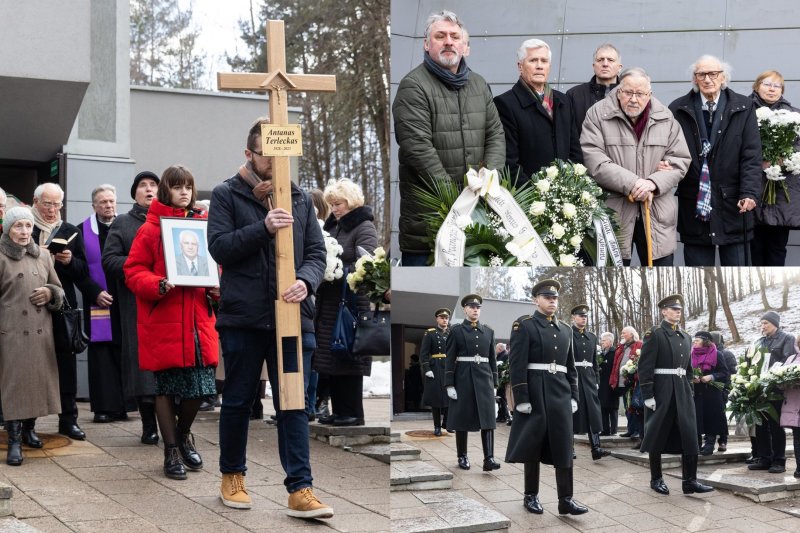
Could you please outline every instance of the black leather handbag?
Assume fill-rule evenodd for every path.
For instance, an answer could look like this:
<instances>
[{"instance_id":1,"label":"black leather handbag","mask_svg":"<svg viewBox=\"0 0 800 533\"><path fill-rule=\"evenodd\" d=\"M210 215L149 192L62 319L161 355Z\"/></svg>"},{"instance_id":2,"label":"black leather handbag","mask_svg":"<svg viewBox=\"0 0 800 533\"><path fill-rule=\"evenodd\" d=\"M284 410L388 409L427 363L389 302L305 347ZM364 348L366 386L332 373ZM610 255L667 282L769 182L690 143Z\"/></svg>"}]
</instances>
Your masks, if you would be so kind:
<instances>
[{"instance_id":1,"label":"black leather handbag","mask_svg":"<svg viewBox=\"0 0 800 533\"><path fill-rule=\"evenodd\" d=\"M390 331L391 327L390 312L376 310L374 311L363 311L358 313L355 335L352 352L357 356L390 356Z\"/></svg>"},{"instance_id":2,"label":"black leather handbag","mask_svg":"<svg viewBox=\"0 0 800 533\"><path fill-rule=\"evenodd\" d=\"M344 268L342 292L336 319L331 336L330 350L333 356L337 358L346 359L352 358L352 351L355 334L355 330L356 320L348 304L348 286L346 281L347 269Z\"/></svg>"},{"instance_id":3,"label":"black leather handbag","mask_svg":"<svg viewBox=\"0 0 800 533\"><path fill-rule=\"evenodd\" d=\"M82 315L83 309L72 309L65 297L63 306L61 310L52 312L53 331L56 353L72 353L77 354L82 352L88 347L89 339L84 332L82 323L83 319Z\"/></svg>"}]
</instances>

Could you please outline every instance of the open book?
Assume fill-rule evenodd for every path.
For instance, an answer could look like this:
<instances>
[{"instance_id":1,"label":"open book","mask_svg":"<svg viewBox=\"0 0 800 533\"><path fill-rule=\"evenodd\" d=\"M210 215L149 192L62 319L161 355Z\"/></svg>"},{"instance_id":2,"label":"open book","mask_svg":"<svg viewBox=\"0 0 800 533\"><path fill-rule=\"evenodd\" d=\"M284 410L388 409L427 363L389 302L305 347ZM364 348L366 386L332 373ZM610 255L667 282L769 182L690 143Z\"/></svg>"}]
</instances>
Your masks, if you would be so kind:
<instances>
[{"instance_id":1,"label":"open book","mask_svg":"<svg viewBox=\"0 0 800 533\"><path fill-rule=\"evenodd\" d=\"M63 252L67 247L72 240L76 237L78 233L76 232L66 239L62 238L55 238L51 239L47 245L48 250L51 254L55 254Z\"/></svg>"}]
</instances>

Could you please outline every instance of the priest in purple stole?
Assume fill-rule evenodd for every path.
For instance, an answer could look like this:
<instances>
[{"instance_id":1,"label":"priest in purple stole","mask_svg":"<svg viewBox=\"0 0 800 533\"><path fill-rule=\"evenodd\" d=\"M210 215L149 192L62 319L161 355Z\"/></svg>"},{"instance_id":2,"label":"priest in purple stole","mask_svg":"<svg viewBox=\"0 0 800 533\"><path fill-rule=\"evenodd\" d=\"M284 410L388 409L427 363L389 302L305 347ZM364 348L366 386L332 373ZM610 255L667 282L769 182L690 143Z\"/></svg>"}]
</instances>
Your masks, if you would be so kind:
<instances>
[{"instance_id":1,"label":"priest in purple stole","mask_svg":"<svg viewBox=\"0 0 800 533\"><path fill-rule=\"evenodd\" d=\"M90 402L91 409L94 413L94 423L102 423L127 419L127 411L137 410L132 398L125 398L123 390L121 352L119 343L114 343L112 338L111 309L113 298L108 291L108 286L102 265L102 252L109 229L116 216L116 189L111 185L99 185L92 193L92 205L95 212L79 226L83 236L90 279L101 289L94 298L84 304L85 329L90 339L88 351L88 374Z\"/></svg>"}]
</instances>

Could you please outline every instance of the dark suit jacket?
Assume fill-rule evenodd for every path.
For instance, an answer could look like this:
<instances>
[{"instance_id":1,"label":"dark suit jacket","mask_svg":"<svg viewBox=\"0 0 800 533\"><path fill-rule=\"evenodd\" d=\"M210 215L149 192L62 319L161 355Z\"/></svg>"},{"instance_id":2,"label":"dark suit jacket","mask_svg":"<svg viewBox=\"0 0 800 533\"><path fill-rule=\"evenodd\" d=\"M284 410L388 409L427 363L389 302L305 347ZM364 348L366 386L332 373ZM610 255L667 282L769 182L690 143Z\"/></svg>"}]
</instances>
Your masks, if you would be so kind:
<instances>
[{"instance_id":1,"label":"dark suit jacket","mask_svg":"<svg viewBox=\"0 0 800 533\"><path fill-rule=\"evenodd\" d=\"M571 103L568 97L559 91L553 90L553 105L554 115L552 121L542 105L520 79L512 89L494 99L505 132L506 148L506 164L509 168L512 177L516 177L517 183L522 184L543 167L549 166L556 158L582 164L583 159L578 131L572 117Z\"/></svg>"},{"instance_id":2,"label":"dark suit jacket","mask_svg":"<svg viewBox=\"0 0 800 533\"><path fill-rule=\"evenodd\" d=\"M208 263L206 257L198 255L195 260L197 272L196 276L208 276L209 274ZM176 255L177 275L191 275L188 265L183 255Z\"/></svg>"}]
</instances>

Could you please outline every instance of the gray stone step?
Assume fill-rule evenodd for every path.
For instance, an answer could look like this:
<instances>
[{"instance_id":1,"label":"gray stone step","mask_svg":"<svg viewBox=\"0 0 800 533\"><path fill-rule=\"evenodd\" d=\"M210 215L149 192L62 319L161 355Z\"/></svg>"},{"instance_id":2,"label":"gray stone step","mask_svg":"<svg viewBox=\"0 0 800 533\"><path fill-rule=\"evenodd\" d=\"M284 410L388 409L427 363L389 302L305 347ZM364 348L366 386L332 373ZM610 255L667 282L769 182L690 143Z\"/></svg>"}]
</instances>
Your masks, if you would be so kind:
<instances>
[{"instance_id":1,"label":"gray stone step","mask_svg":"<svg viewBox=\"0 0 800 533\"><path fill-rule=\"evenodd\" d=\"M402 461L415 460L419 459L420 453L420 449L408 444L400 442L393 442L390 444L391 456L391 461Z\"/></svg>"},{"instance_id":2,"label":"gray stone step","mask_svg":"<svg viewBox=\"0 0 800 533\"><path fill-rule=\"evenodd\" d=\"M390 491L402 491L448 489L452 486L453 474L449 471L443 470L431 463L418 460L391 462Z\"/></svg>"},{"instance_id":3,"label":"gray stone step","mask_svg":"<svg viewBox=\"0 0 800 533\"><path fill-rule=\"evenodd\" d=\"M637 439L633 439L626 437L622 437L618 435L611 436L600 436L601 447L610 449L617 448L630 448ZM728 440L729 446L743 445L745 443L749 444L749 437L742 437L731 435L729 435ZM590 441L588 435L575 435L574 439L575 445L581 445L590 446Z\"/></svg>"},{"instance_id":4,"label":"gray stone step","mask_svg":"<svg viewBox=\"0 0 800 533\"><path fill-rule=\"evenodd\" d=\"M394 431L390 433L390 441L391 443L400 442L401 440L401 433L396 431Z\"/></svg>"},{"instance_id":5,"label":"gray stone step","mask_svg":"<svg viewBox=\"0 0 800 533\"><path fill-rule=\"evenodd\" d=\"M496 511L474 500L464 496L455 491L427 491L413 494L425 505L420 511L419 516L410 518L392 518L392 533L445 532L467 533L491 531L507 531L511 523L507 517Z\"/></svg>"},{"instance_id":6,"label":"gray stone step","mask_svg":"<svg viewBox=\"0 0 800 533\"><path fill-rule=\"evenodd\" d=\"M715 452L711 455L706 456L698 455L698 464L702 465L728 463L742 463L751 455L751 449L748 442L748 446L744 447L736 445L728 448L726 452ZM642 453L636 450L624 448L619 448L615 449L611 449L611 456L643 466L649 466L649 457L647 453ZM677 467L681 465L681 455L662 454L662 467L666 468ZM793 457L794 453L791 446L787 446L786 457Z\"/></svg>"},{"instance_id":7,"label":"gray stone step","mask_svg":"<svg viewBox=\"0 0 800 533\"><path fill-rule=\"evenodd\" d=\"M5 533L40 533L40 530L23 522L12 516L8 516L0 519L0 532Z\"/></svg>"},{"instance_id":8,"label":"gray stone step","mask_svg":"<svg viewBox=\"0 0 800 533\"><path fill-rule=\"evenodd\" d=\"M380 443L389 443L391 438L390 436L391 432L388 424L340 427L329 425L325 425L313 423L309 425L309 432L311 437L335 447L355 446L362 445Z\"/></svg>"},{"instance_id":9,"label":"gray stone step","mask_svg":"<svg viewBox=\"0 0 800 533\"><path fill-rule=\"evenodd\" d=\"M345 449L354 453L358 453L377 460L387 464L391 463L390 445L386 443L381 444L370 444L358 446L346 447Z\"/></svg>"},{"instance_id":10,"label":"gray stone step","mask_svg":"<svg viewBox=\"0 0 800 533\"><path fill-rule=\"evenodd\" d=\"M749 471L745 465L741 466L724 466L717 468L711 467L698 469L697 477L698 481L716 488L731 491L736 495L744 497L758 503L794 498L800 496L800 479L794 478L791 468L782 474L773 474L763 471ZM681 470L665 473L677 479L681 479ZM680 491L680 485L675 488Z\"/></svg>"}]
</instances>

